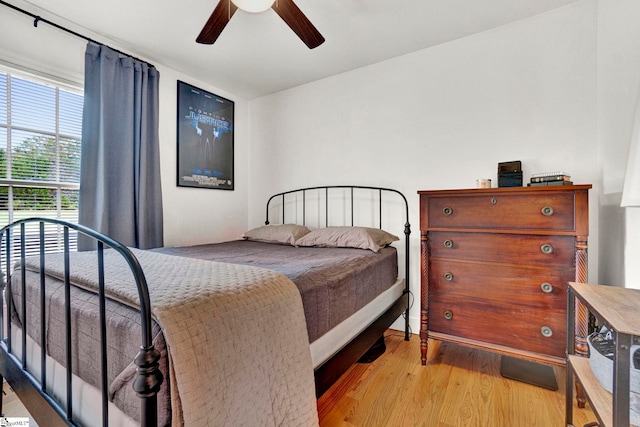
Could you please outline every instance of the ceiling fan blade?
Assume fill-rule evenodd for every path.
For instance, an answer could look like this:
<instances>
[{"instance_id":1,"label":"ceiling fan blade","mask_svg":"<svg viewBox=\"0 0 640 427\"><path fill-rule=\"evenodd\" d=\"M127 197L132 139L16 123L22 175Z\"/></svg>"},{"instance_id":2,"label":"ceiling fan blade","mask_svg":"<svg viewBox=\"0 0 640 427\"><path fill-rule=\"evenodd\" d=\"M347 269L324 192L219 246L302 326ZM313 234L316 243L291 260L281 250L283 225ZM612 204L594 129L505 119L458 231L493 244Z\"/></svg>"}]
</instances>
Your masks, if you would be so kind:
<instances>
[{"instance_id":1,"label":"ceiling fan blade","mask_svg":"<svg viewBox=\"0 0 640 427\"><path fill-rule=\"evenodd\" d=\"M198 43L205 44L213 44L217 39L231 18L238 8L229 0L220 0L218 4L214 10L195 41Z\"/></svg>"},{"instance_id":2,"label":"ceiling fan blade","mask_svg":"<svg viewBox=\"0 0 640 427\"><path fill-rule=\"evenodd\" d=\"M310 49L312 49L322 44L325 40L324 38L315 27L295 4L292 0L276 0L272 6L272 8L299 37Z\"/></svg>"}]
</instances>

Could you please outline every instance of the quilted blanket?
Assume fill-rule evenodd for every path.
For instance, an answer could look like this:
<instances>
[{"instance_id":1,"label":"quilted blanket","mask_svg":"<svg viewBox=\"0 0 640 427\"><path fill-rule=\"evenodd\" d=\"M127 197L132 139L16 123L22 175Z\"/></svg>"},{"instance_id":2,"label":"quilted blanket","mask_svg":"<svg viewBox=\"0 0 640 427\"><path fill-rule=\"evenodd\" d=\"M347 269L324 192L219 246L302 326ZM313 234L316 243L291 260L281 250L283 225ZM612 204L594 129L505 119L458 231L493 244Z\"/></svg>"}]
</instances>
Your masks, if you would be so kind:
<instances>
[{"instance_id":1,"label":"quilted blanket","mask_svg":"<svg viewBox=\"0 0 640 427\"><path fill-rule=\"evenodd\" d=\"M209 425L232 426L314 426L318 424L312 363L300 293L294 284L282 274L262 268L179 257L134 249L148 282L153 315L162 328L168 348L170 365L172 424L192 426ZM138 296L129 267L117 253L109 249L105 253L106 292L109 297L134 307L138 306ZM71 266L72 283L86 289L97 290L96 254L91 252L73 254ZM63 276L62 256L47 256L47 273L59 277ZM38 259L28 259L28 269L38 270Z\"/></svg>"}]
</instances>

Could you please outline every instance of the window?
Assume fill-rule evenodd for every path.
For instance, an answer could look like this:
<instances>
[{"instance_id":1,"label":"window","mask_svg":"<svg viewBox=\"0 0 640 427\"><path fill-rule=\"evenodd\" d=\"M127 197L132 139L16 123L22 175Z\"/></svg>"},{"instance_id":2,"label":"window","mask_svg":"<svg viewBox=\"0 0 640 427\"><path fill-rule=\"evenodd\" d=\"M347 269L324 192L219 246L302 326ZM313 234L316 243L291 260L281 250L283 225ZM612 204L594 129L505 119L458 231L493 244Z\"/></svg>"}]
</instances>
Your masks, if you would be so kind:
<instances>
[{"instance_id":1,"label":"window","mask_svg":"<svg viewBox=\"0 0 640 427\"><path fill-rule=\"evenodd\" d=\"M0 228L15 220L31 217L43 217L61 219L76 223L78 219L78 202L80 167L80 149L83 97L80 89L74 89L0 68ZM47 225L45 232L47 248L54 250L63 237L57 226ZM39 231L36 224L32 229L27 228L27 253L30 248L35 252ZM75 249L76 236L71 236L72 249Z\"/></svg>"}]
</instances>

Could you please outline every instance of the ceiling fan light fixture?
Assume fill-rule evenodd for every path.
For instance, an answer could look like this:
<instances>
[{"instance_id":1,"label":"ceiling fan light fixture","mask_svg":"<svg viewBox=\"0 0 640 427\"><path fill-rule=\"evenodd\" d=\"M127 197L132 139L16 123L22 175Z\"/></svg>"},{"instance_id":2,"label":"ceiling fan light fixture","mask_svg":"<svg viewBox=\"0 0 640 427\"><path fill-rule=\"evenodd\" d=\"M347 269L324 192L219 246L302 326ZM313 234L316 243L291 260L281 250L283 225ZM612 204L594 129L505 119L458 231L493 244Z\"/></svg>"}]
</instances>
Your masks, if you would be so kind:
<instances>
[{"instance_id":1,"label":"ceiling fan light fixture","mask_svg":"<svg viewBox=\"0 0 640 427\"><path fill-rule=\"evenodd\" d=\"M276 0L231 0L238 8L247 12L254 13L258 13L263 12L270 8Z\"/></svg>"},{"instance_id":2,"label":"ceiling fan light fixture","mask_svg":"<svg viewBox=\"0 0 640 427\"><path fill-rule=\"evenodd\" d=\"M315 27L304 14L296 5L293 0L219 0L211 15L196 39L196 42L202 44L212 44L216 41L231 18L238 9L253 13L259 13L271 8L311 50L322 44L325 40Z\"/></svg>"}]
</instances>

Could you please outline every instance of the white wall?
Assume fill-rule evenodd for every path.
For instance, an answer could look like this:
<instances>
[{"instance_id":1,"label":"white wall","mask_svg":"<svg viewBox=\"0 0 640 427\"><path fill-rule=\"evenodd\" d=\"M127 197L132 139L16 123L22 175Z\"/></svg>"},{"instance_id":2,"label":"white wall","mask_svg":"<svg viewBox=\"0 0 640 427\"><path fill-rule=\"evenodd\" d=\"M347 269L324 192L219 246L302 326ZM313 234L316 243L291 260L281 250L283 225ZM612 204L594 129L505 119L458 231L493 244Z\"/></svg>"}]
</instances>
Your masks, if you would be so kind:
<instances>
[{"instance_id":1,"label":"white wall","mask_svg":"<svg viewBox=\"0 0 640 427\"><path fill-rule=\"evenodd\" d=\"M248 103L207 83L195 80L186 75L178 73L156 61L151 61L160 71L160 125L159 132L160 142L164 217L165 245L183 245L233 239L246 230L248 189L247 182L247 119ZM235 191L230 191L176 187L176 111L177 83L178 79L235 101ZM4 64L32 70L82 86L84 71L84 53L86 42L43 23L39 24L38 28L33 27L31 18L4 7L0 16L0 61ZM110 41L60 20L58 23L118 49L116 42ZM148 59L133 52L129 52L144 59Z\"/></svg>"},{"instance_id":2,"label":"white wall","mask_svg":"<svg viewBox=\"0 0 640 427\"><path fill-rule=\"evenodd\" d=\"M250 112L249 226L262 223L262 203L270 193L299 186L348 183L387 186L402 190L409 200L412 229L411 272L413 293L419 302L419 249L418 190L474 187L476 178L493 178L495 187L498 161L522 160L526 181L532 173L559 170L568 171L576 183L592 183L590 230L590 277L597 277L598 208L597 129L597 52L596 47L597 5L595 1L584 1L493 30L251 101ZM419 330L419 305L416 301L411 314L412 330Z\"/></svg>"},{"instance_id":3,"label":"white wall","mask_svg":"<svg viewBox=\"0 0 640 427\"><path fill-rule=\"evenodd\" d=\"M418 189L471 188L478 177L495 178L496 166L500 161L523 160L525 181L532 172L567 170L576 183L592 183L589 281L640 287L640 239L634 238L640 230L640 208L619 209L632 117L640 87L640 3L636 0L586 0L516 23L249 102L229 94L208 83L194 80L154 61L161 72L161 141L166 245L180 245L233 238L248 227L263 224L263 205L269 193L294 187L330 183L350 183L389 186L402 190L411 202L413 293L418 296ZM236 101L236 190L232 192L175 187L175 103L177 78ZM0 18L0 60L76 83L82 83L84 42L41 23L36 30L30 18L4 8ZM417 309L412 315L416 331ZM117 48L113 41L102 40ZM98 35L86 34L101 41Z\"/></svg>"},{"instance_id":4,"label":"white wall","mask_svg":"<svg viewBox=\"0 0 640 427\"><path fill-rule=\"evenodd\" d=\"M248 146L247 142L248 116L247 102L208 84L177 73L171 69L157 66L161 74L160 99L160 123L161 159L164 213L165 246L179 246L236 239L247 229L247 204L248 194L247 171ZM177 145L176 140L176 121L177 83L178 79L234 101L234 166L234 191L181 187L176 186Z\"/></svg>"},{"instance_id":5,"label":"white wall","mask_svg":"<svg viewBox=\"0 0 640 427\"><path fill-rule=\"evenodd\" d=\"M640 10L640 3L636 0L599 0L598 49L599 54L598 69L599 82L598 89L598 125L599 167L602 179L602 187L600 233L601 237L600 256L600 282L640 289L640 241L637 237L640 233L640 208L619 208L635 109L640 91Z\"/></svg>"}]
</instances>

